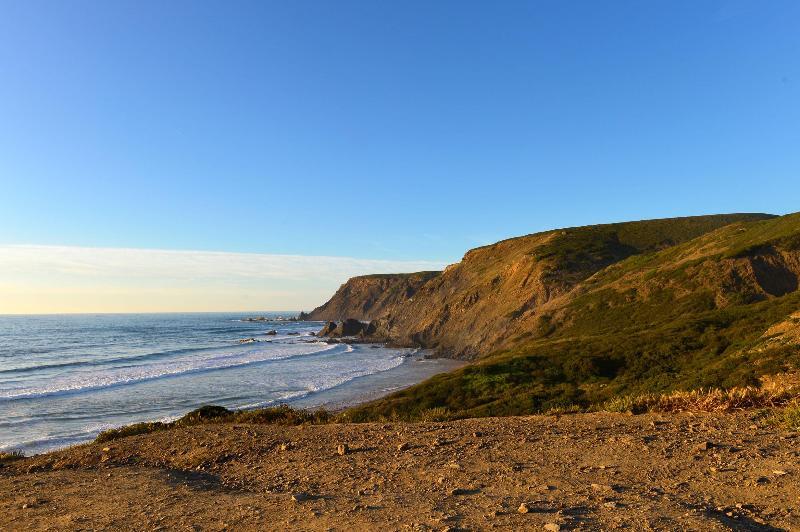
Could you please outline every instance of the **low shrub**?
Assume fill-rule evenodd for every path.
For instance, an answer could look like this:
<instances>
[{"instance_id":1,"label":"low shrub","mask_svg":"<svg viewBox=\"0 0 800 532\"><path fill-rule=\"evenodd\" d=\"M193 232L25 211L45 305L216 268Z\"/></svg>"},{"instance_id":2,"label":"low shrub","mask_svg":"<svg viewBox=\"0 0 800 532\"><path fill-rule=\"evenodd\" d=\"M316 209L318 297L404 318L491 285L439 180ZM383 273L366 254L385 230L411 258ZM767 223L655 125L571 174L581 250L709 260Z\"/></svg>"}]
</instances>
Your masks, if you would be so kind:
<instances>
[{"instance_id":1,"label":"low shrub","mask_svg":"<svg viewBox=\"0 0 800 532\"><path fill-rule=\"evenodd\" d=\"M137 435L150 433L169 428L172 424L157 422L143 422L103 431L96 437L95 442L100 443Z\"/></svg>"},{"instance_id":2,"label":"low shrub","mask_svg":"<svg viewBox=\"0 0 800 532\"><path fill-rule=\"evenodd\" d=\"M24 453L18 450L10 450L6 451L0 451L0 463L5 463L21 459L25 457Z\"/></svg>"},{"instance_id":3,"label":"low shrub","mask_svg":"<svg viewBox=\"0 0 800 532\"><path fill-rule=\"evenodd\" d=\"M637 414L647 412L721 412L748 409L783 407L795 403L800 396L800 388L792 386L787 388L779 387L745 387L741 388L680 391L664 394L647 394L636 396L626 396L612 398L601 406L600 410L615 412L627 412Z\"/></svg>"},{"instance_id":4,"label":"low shrub","mask_svg":"<svg viewBox=\"0 0 800 532\"><path fill-rule=\"evenodd\" d=\"M284 404L278 406L259 409L234 411L220 406L212 405L203 406L172 422L144 422L107 430L102 432L96 437L95 442L100 443L137 435L151 433L172 428L192 426L213 423L237 423L286 425L315 424L326 423L333 420L333 416L324 409L313 411L293 408Z\"/></svg>"},{"instance_id":5,"label":"low shrub","mask_svg":"<svg viewBox=\"0 0 800 532\"><path fill-rule=\"evenodd\" d=\"M785 409L783 415L783 425L787 428L793 430L800 430L800 402L794 402Z\"/></svg>"}]
</instances>

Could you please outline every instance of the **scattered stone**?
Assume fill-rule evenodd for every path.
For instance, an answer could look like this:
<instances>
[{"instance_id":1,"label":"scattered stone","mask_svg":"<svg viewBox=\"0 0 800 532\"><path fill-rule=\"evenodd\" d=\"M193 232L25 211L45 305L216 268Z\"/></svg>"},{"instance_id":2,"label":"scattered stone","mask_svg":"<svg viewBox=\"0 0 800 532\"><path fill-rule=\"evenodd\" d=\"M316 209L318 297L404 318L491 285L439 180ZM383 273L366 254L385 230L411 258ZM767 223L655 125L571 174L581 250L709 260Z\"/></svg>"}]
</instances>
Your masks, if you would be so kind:
<instances>
[{"instance_id":1,"label":"scattered stone","mask_svg":"<svg viewBox=\"0 0 800 532\"><path fill-rule=\"evenodd\" d=\"M708 441L704 441L695 446L695 451L707 451L713 448L714 446L713 442Z\"/></svg>"},{"instance_id":2,"label":"scattered stone","mask_svg":"<svg viewBox=\"0 0 800 532\"><path fill-rule=\"evenodd\" d=\"M105 447L101 450L104 452L109 452L111 450L110 447Z\"/></svg>"},{"instance_id":3,"label":"scattered stone","mask_svg":"<svg viewBox=\"0 0 800 532\"><path fill-rule=\"evenodd\" d=\"M531 512L532 508L526 503L521 503L517 510L519 513L526 514Z\"/></svg>"},{"instance_id":4,"label":"scattered stone","mask_svg":"<svg viewBox=\"0 0 800 532\"><path fill-rule=\"evenodd\" d=\"M788 474L788 472L783 470L773 470L772 472L774 475L779 477L784 476Z\"/></svg>"},{"instance_id":5,"label":"scattered stone","mask_svg":"<svg viewBox=\"0 0 800 532\"><path fill-rule=\"evenodd\" d=\"M339 444L337 448L337 452L340 456L344 456L344 455L349 453L350 450L347 444Z\"/></svg>"},{"instance_id":6,"label":"scattered stone","mask_svg":"<svg viewBox=\"0 0 800 532\"><path fill-rule=\"evenodd\" d=\"M561 530L561 526L559 524L550 522L552 523L546 523L544 526L544 530L545 530L549 532L558 532Z\"/></svg>"},{"instance_id":7,"label":"scattered stone","mask_svg":"<svg viewBox=\"0 0 800 532\"><path fill-rule=\"evenodd\" d=\"M293 501L298 503L307 501L312 499L313 498L310 494L303 492L298 492L291 495L292 502Z\"/></svg>"},{"instance_id":8,"label":"scattered stone","mask_svg":"<svg viewBox=\"0 0 800 532\"><path fill-rule=\"evenodd\" d=\"M397 446L397 450L401 452L408 450L410 447L410 446L407 442L403 442L405 443L402 443Z\"/></svg>"},{"instance_id":9,"label":"scattered stone","mask_svg":"<svg viewBox=\"0 0 800 532\"><path fill-rule=\"evenodd\" d=\"M471 494L471 490L466 489L462 488L455 488L450 491L450 495L455 496Z\"/></svg>"},{"instance_id":10,"label":"scattered stone","mask_svg":"<svg viewBox=\"0 0 800 532\"><path fill-rule=\"evenodd\" d=\"M273 329L265 333L265 335L269 335L272 336L277 335L277 331Z\"/></svg>"}]
</instances>

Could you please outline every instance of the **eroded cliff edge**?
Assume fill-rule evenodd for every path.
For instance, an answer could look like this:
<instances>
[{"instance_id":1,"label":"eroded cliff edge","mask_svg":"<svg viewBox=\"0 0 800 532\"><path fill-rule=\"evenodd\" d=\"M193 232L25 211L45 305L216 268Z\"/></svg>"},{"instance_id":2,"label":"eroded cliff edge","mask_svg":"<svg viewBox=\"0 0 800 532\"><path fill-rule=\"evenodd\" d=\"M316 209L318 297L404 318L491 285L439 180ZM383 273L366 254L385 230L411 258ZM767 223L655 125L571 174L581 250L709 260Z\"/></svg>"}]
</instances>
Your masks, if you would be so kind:
<instances>
[{"instance_id":1,"label":"eroded cliff edge","mask_svg":"<svg viewBox=\"0 0 800 532\"><path fill-rule=\"evenodd\" d=\"M598 291L593 278L634 256L649 257L659 255L665 270L672 267L663 251L716 232L735 223L747 227L752 223L776 218L765 214L729 214L641 221L561 229L514 238L471 250L460 261L439 272L355 277L344 284L328 302L310 313L309 319L337 321L352 318L373 322L371 336L401 345L413 345L434 349L441 355L468 359L548 334L554 326L573 320L569 304L589 290ZM767 297L796 288L796 257L756 246L748 252L724 261L716 260L733 245L727 233L720 233L691 251L695 262L691 277L685 284L710 289L717 305L727 305L731 299ZM631 297L643 300L667 285L655 286L652 279L628 272L626 284Z\"/></svg>"}]
</instances>

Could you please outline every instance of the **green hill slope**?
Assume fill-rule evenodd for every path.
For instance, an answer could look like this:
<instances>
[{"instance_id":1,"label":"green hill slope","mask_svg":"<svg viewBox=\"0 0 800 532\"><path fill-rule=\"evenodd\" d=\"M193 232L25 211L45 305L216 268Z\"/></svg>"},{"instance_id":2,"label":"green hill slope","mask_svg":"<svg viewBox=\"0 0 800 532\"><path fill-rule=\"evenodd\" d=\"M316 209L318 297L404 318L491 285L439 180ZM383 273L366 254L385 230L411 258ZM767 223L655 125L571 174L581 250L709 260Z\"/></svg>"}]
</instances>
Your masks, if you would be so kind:
<instances>
[{"instance_id":1,"label":"green hill slope","mask_svg":"<svg viewBox=\"0 0 800 532\"><path fill-rule=\"evenodd\" d=\"M433 409L454 417L520 414L576 405L584 408L620 395L702 387L758 384L758 376L800 367L800 320L795 313L800 309L800 214L768 219L756 217L719 219L641 222L563 230L506 241L470 252L462 262L425 284L411 303L405 302L389 314L394 324L412 325L411 339L435 346L458 345L457 328L466 326L463 339L478 359L476 363L349 412L353 420L395 416L413 418ZM505 284L521 270L521 264L528 264L526 275L536 277L537 285L519 297ZM474 317L462 318L485 298L479 312L490 312L495 324L484 326ZM407 311L438 306L447 310L437 316L408 317ZM413 326L422 320L439 325L429 336L413 334ZM471 305L454 308L453 302L478 293ZM481 290L480 283L488 279L496 294ZM470 344L475 329L483 330L478 342ZM452 340L446 329L453 320Z\"/></svg>"}]
</instances>

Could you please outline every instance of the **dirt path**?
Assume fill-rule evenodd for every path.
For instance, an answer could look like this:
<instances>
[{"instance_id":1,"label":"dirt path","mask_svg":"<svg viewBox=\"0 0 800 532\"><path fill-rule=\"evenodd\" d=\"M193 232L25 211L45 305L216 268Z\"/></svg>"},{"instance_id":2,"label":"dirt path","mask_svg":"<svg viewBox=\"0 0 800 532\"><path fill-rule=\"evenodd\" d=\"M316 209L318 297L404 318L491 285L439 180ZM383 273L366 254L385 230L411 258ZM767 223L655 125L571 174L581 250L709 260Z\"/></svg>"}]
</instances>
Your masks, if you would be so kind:
<instances>
[{"instance_id":1,"label":"dirt path","mask_svg":"<svg viewBox=\"0 0 800 532\"><path fill-rule=\"evenodd\" d=\"M800 436L761 422L752 412L733 415L641 415L591 414L555 417L497 418L421 424L380 424L279 427L256 425L208 425L129 438L106 444L83 446L6 464L0 471L0 529L108 530L485 530L592 530L622 528L637 530L800 530ZM341 456L336 449L341 443L349 448Z\"/></svg>"}]
</instances>

